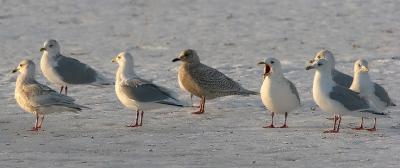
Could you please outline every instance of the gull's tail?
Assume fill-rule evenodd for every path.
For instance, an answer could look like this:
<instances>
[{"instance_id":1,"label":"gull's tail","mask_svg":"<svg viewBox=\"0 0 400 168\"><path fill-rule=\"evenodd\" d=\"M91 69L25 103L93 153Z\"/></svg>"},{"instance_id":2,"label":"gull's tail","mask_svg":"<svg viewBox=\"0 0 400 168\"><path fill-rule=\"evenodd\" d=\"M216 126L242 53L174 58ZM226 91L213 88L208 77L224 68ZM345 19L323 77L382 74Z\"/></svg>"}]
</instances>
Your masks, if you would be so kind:
<instances>
[{"instance_id":1,"label":"gull's tail","mask_svg":"<svg viewBox=\"0 0 400 168\"><path fill-rule=\"evenodd\" d=\"M252 91L246 89L242 89L242 90L238 92L238 95L248 96L251 95L258 95L261 93Z\"/></svg>"},{"instance_id":2,"label":"gull's tail","mask_svg":"<svg viewBox=\"0 0 400 168\"><path fill-rule=\"evenodd\" d=\"M387 118L385 117L389 118L389 115L387 113L379 112L374 110L366 109L367 110L362 110L359 112L365 113L369 113L373 115L375 117L384 117Z\"/></svg>"}]
</instances>

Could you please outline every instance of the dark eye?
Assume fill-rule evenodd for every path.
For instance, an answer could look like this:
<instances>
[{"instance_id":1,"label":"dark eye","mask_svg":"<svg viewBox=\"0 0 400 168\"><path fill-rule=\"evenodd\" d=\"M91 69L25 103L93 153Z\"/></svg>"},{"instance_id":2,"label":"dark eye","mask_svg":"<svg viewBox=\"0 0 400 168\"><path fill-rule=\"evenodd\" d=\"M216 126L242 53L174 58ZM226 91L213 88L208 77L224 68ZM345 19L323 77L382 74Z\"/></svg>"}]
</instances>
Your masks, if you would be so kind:
<instances>
[{"instance_id":1,"label":"dark eye","mask_svg":"<svg viewBox=\"0 0 400 168\"><path fill-rule=\"evenodd\" d=\"M321 59L321 56L317 56L318 59Z\"/></svg>"},{"instance_id":2,"label":"dark eye","mask_svg":"<svg viewBox=\"0 0 400 168\"><path fill-rule=\"evenodd\" d=\"M54 46L51 44L48 46L51 48Z\"/></svg>"},{"instance_id":3,"label":"dark eye","mask_svg":"<svg viewBox=\"0 0 400 168\"><path fill-rule=\"evenodd\" d=\"M321 63L316 64L319 66L324 65Z\"/></svg>"},{"instance_id":4,"label":"dark eye","mask_svg":"<svg viewBox=\"0 0 400 168\"><path fill-rule=\"evenodd\" d=\"M274 61L271 61L271 64L274 64Z\"/></svg>"},{"instance_id":5,"label":"dark eye","mask_svg":"<svg viewBox=\"0 0 400 168\"><path fill-rule=\"evenodd\" d=\"M22 67L24 65L21 64L18 66Z\"/></svg>"},{"instance_id":6,"label":"dark eye","mask_svg":"<svg viewBox=\"0 0 400 168\"><path fill-rule=\"evenodd\" d=\"M358 64L358 67L361 67L361 64Z\"/></svg>"}]
</instances>

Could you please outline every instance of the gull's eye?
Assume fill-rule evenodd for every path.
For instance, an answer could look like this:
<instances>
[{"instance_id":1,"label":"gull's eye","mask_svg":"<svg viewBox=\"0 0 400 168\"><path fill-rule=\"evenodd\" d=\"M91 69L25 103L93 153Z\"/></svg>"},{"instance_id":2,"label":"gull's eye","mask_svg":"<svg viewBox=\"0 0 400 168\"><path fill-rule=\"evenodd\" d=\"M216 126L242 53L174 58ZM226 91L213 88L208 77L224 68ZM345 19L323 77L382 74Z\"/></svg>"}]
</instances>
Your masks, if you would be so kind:
<instances>
[{"instance_id":1,"label":"gull's eye","mask_svg":"<svg viewBox=\"0 0 400 168\"><path fill-rule=\"evenodd\" d=\"M21 64L18 66L22 67L24 65Z\"/></svg>"},{"instance_id":2,"label":"gull's eye","mask_svg":"<svg viewBox=\"0 0 400 168\"><path fill-rule=\"evenodd\" d=\"M274 64L274 61L269 62L272 64Z\"/></svg>"},{"instance_id":3,"label":"gull's eye","mask_svg":"<svg viewBox=\"0 0 400 168\"><path fill-rule=\"evenodd\" d=\"M316 64L319 66L324 65L321 63Z\"/></svg>"},{"instance_id":4,"label":"gull's eye","mask_svg":"<svg viewBox=\"0 0 400 168\"><path fill-rule=\"evenodd\" d=\"M358 64L358 67L361 67L361 64Z\"/></svg>"},{"instance_id":5,"label":"gull's eye","mask_svg":"<svg viewBox=\"0 0 400 168\"><path fill-rule=\"evenodd\" d=\"M121 59L121 56L118 56L117 59Z\"/></svg>"},{"instance_id":6,"label":"gull's eye","mask_svg":"<svg viewBox=\"0 0 400 168\"><path fill-rule=\"evenodd\" d=\"M321 56L317 56L318 59L321 59Z\"/></svg>"}]
</instances>

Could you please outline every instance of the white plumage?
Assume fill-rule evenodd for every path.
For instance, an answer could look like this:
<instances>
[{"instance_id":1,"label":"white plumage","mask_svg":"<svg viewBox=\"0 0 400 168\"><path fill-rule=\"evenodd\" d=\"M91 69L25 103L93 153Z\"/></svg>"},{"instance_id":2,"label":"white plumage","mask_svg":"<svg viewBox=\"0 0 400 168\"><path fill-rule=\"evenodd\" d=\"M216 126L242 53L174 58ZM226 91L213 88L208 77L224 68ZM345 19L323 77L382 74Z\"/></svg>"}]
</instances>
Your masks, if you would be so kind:
<instances>
[{"instance_id":1,"label":"white plumage","mask_svg":"<svg viewBox=\"0 0 400 168\"><path fill-rule=\"evenodd\" d=\"M313 63L305 69L312 69L316 69L313 84L313 98L317 105L323 110L335 114L335 121L333 130L325 131L331 133L335 133L339 132L339 129L342 115L349 115L357 117L366 116L371 117L375 117L384 116L385 114L377 111L375 108L370 106L367 100L363 98L357 93L349 89L339 85L334 82L332 78L331 67L330 62L324 59L321 59L310 63ZM338 120L338 126L335 125Z\"/></svg>"},{"instance_id":2,"label":"white plumage","mask_svg":"<svg viewBox=\"0 0 400 168\"><path fill-rule=\"evenodd\" d=\"M275 127L273 123L274 115L276 113L281 114L285 114L285 122L282 128L286 128L287 126L286 121L288 113L300 106L300 99L296 87L287 79L283 75L280 62L274 58L270 58L258 64L265 64L264 75L264 80L262 86L260 90L261 98L263 103L267 108L267 109L271 111L272 120L270 125L265 126L265 128L273 128Z\"/></svg>"},{"instance_id":3,"label":"white plumage","mask_svg":"<svg viewBox=\"0 0 400 168\"><path fill-rule=\"evenodd\" d=\"M113 60L113 62L117 62L119 65L118 69L116 73L115 90L117 96L121 103L126 107L137 112L136 123L129 126L134 127L141 126L143 118L144 111L157 108L160 108L164 106L177 106L182 107L183 103L176 99L168 89L158 86L148 81L139 78L135 73L133 67L133 58L130 53L126 52L122 52L116 56ZM140 124L139 119L140 113L141 111Z\"/></svg>"},{"instance_id":4,"label":"white plumage","mask_svg":"<svg viewBox=\"0 0 400 168\"><path fill-rule=\"evenodd\" d=\"M74 103L74 99L65 95L60 94L48 87L39 83L35 79L35 64L30 60L22 60L19 65L13 72L20 72L16 82L15 94L15 98L19 106L26 111L33 113L36 117L36 121L35 125L32 130L37 131L41 128L43 120L45 115L52 113L68 111L75 112L80 111L85 106L78 105Z\"/></svg>"}]
</instances>

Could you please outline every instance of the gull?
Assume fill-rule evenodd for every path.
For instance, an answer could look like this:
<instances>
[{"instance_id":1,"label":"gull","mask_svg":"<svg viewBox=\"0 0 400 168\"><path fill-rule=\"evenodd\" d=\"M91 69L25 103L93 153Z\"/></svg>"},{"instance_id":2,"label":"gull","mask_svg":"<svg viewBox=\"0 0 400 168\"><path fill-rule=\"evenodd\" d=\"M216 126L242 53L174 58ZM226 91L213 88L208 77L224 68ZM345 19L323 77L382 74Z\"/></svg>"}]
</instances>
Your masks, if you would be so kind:
<instances>
[{"instance_id":1,"label":"gull","mask_svg":"<svg viewBox=\"0 0 400 168\"><path fill-rule=\"evenodd\" d=\"M123 105L129 109L137 111L136 121L127 127L135 127L142 126L143 120L143 115L145 110L149 110L159 108L166 106L171 106L184 107L183 103L176 99L168 89L158 86L148 81L142 79L137 76L134 70L133 65L133 59L132 55L128 52L122 52L115 56L112 60L112 62L116 62L119 66L116 73L115 90L117 96L120 101ZM140 117L140 124L139 121L139 115Z\"/></svg>"},{"instance_id":2,"label":"gull","mask_svg":"<svg viewBox=\"0 0 400 168\"><path fill-rule=\"evenodd\" d=\"M43 74L49 81L53 83L61 86L60 93L62 92L65 87L65 94L67 94L68 85L86 84L98 86L103 85L108 85L112 84L104 77L95 70L89 66L73 58L64 56L60 52L60 46L56 40L50 39L44 42L44 47L39 50L44 53L41 58L40 65Z\"/></svg>"},{"instance_id":3,"label":"gull","mask_svg":"<svg viewBox=\"0 0 400 168\"><path fill-rule=\"evenodd\" d=\"M173 62L180 61L182 62L179 68L178 75L178 81L184 89L183 89L200 98L200 106L199 111L192 113L195 114L201 114L205 112L205 103L206 99L210 100L215 98L220 97L231 95L246 95L244 96L260 94L259 93L244 89L241 85L217 70L201 63L198 55L195 50L190 49L186 49L181 52L178 57L172 60Z\"/></svg>"},{"instance_id":4,"label":"gull","mask_svg":"<svg viewBox=\"0 0 400 168\"><path fill-rule=\"evenodd\" d=\"M369 71L368 63L366 60L360 59L354 63L354 78L351 86L350 89L360 94L360 96L365 98L369 100L370 104L376 108L377 110L382 111L387 107L393 104L386 91L386 90L371 81L368 71ZM374 118L374 127L366 130L372 131L376 131L376 118ZM363 118L362 116L360 127L354 129L359 130L360 130L364 129L363 124Z\"/></svg>"},{"instance_id":5,"label":"gull","mask_svg":"<svg viewBox=\"0 0 400 168\"><path fill-rule=\"evenodd\" d=\"M310 60L311 65L312 63L321 59L325 59L330 62L330 66L333 79L337 84L345 87L348 88L350 87L353 79L352 77L335 69L335 59L332 53L328 50L321 50L315 55L314 59Z\"/></svg>"},{"instance_id":6,"label":"gull","mask_svg":"<svg viewBox=\"0 0 400 168\"><path fill-rule=\"evenodd\" d=\"M332 76L332 66L329 60L324 59L320 59L320 60L312 62L312 64L306 67L306 70L317 69L314 76L313 87L313 98L317 105L323 110L334 114L334 124L333 129L325 132L326 133L338 133L340 128L341 118L344 115L350 115L356 117L374 117L372 118L385 116L386 114L381 112L377 112L377 110L369 105L368 100L364 99L357 93L353 91L334 82ZM335 126L338 121L337 127Z\"/></svg>"},{"instance_id":7,"label":"gull","mask_svg":"<svg viewBox=\"0 0 400 168\"><path fill-rule=\"evenodd\" d=\"M286 128L288 127L286 123L287 119L288 113L300 106L300 100L299 95L295 86L292 82L285 78L283 74L281 69L281 65L280 61L274 58L266 58L263 62L259 62L258 65L265 65L264 72L264 80L260 91L263 104L271 111L271 115L272 119L271 124L263 127L266 128L275 128L273 121L275 113L284 113L285 117L284 125L279 128Z\"/></svg>"},{"instance_id":8,"label":"gull","mask_svg":"<svg viewBox=\"0 0 400 168\"><path fill-rule=\"evenodd\" d=\"M310 63L312 63L321 59L325 59L330 62L330 66L332 74L333 80L335 82L339 85L349 88L351 87L353 81L353 77L350 76L339 71L335 69L335 59L333 55L330 51L326 50L320 50L322 51L318 52L313 60L310 60ZM377 89L378 90L384 90L384 89L381 85L374 83L373 83ZM390 105L388 106L396 106L390 99L387 95L388 102L389 101L390 101Z\"/></svg>"},{"instance_id":9,"label":"gull","mask_svg":"<svg viewBox=\"0 0 400 168\"><path fill-rule=\"evenodd\" d=\"M88 108L74 103L74 99L65 95L60 94L47 86L39 83L35 79L35 65L33 61L29 60L22 60L19 64L17 68L12 71L13 73L20 72L16 82L15 94L15 98L19 106L24 110L28 112L33 113L36 117L36 121L32 131L38 131L42 126L43 120L45 115L52 113L68 111L73 112L81 111L83 108Z\"/></svg>"}]
</instances>

